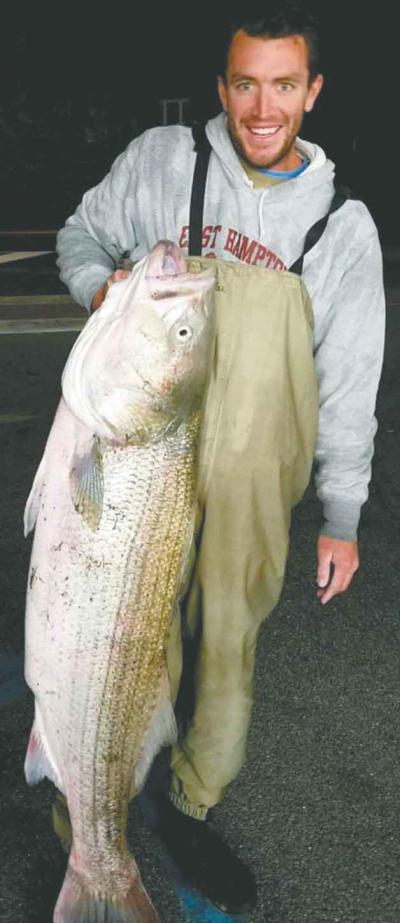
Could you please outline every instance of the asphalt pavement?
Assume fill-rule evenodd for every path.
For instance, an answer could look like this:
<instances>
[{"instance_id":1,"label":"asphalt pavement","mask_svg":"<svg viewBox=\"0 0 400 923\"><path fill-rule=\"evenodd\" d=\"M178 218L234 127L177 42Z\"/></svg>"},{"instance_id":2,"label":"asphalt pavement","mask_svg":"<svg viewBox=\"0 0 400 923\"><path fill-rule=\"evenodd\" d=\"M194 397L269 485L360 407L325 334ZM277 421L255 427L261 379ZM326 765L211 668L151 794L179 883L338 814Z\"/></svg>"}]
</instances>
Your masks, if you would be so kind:
<instances>
[{"instance_id":1,"label":"asphalt pavement","mask_svg":"<svg viewBox=\"0 0 400 923\"><path fill-rule=\"evenodd\" d=\"M257 911L246 919L251 923L399 923L400 919L400 646L400 489L399 485L400 309L400 271L394 260L387 268L388 328L384 369L377 406L378 424L370 500L364 510L360 532L361 568L348 592L323 608L317 600L315 582L315 543L319 526L319 508L312 485L294 514L287 577L281 601L261 631L256 668L254 712L245 767L214 814L214 823L257 875L260 897ZM44 270L42 281L31 280L29 293L14 281L0 298L0 420L2 475L0 551L0 748L0 918L3 923L49 923L65 870L65 858L53 833L50 818L53 788L47 781L28 789L23 776L23 763L33 712L32 695L23 683L24 601L31 540L22 536L23 509L58 400L62 367L85 316L60 288L53 287ZM199 906L176 886L157 840L149 828L138 803L132 806L129 827L130 842L149 891L165 923L228 919Z\"/></svg>"}]
</instances>

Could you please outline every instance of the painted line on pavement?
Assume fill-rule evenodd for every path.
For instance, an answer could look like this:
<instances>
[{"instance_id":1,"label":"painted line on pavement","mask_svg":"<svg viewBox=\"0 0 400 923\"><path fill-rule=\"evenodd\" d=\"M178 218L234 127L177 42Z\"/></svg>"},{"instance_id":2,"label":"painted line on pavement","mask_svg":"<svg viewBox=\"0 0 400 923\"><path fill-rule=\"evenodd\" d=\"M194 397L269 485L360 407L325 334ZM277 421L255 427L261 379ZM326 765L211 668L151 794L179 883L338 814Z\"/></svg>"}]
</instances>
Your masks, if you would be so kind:
<instances>
[{"instance_id":1,"label":"painted line on pavement","mask_svg":"<svg viewBox=\"0 0 400 923\"><path fill-rule=\"evenodd\" d=\"M0 307L3 305L22 305L26 304L31 306L38 304L58 304L63 303L78 306L70 295L66 294L43 294L25 295L0 295Z\"/></svg>"},{"instance_id":2,"label":"painted line on pavement","mask_svg":"<svg viewBox=\"0 0 400 923\"><path fill-rule=\"evenodd\" d=\"M34 258L45 255L52 252L54 252L45 250L31 252L18 251L0 254L0 264L4 264L28 259Z\"/></svg>"},{"instance_id":3,"label":"painted line on pavement","mask_svg":"<svg viewBox=\"0 0 400 923\"><path fill-rule=\"evenodd\" d=\"M0 335L38 334L49 333L77 332L81 331L86 321L86 318L43 318L45 319L17 320L0 320Z\"/></svg>"}]
</instances>

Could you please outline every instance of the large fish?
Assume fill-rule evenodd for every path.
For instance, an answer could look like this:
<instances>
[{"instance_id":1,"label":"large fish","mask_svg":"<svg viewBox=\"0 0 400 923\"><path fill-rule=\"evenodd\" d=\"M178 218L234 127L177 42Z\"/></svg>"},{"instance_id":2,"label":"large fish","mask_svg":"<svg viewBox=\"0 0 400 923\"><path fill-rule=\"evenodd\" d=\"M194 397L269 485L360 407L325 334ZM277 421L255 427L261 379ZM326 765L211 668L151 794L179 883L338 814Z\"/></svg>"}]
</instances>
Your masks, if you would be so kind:
<instances>
[{"instance_id":1,"label":"large fish","mask_svg":"<svg viewBox=\"0 0 400 923\"><path fill-rule=\"evenodd\" d=\"M175 722L170 699L165 654L170 626L185 579L193 533L196 480L196 449L213 333L210 301L214 272L189 273L176 246L162 241L134 268L128 280L114 284L101 308L91 317L75 343L63 373L63 394L25 510L25 533L36 525L27 591L26 640L26 677L35 698L35 716L25 764L26 781L33 784L47 775L66 796L73 829L73 842L64 882L54 912L54 923L155 923L158 918L127 845L125 832L129 799L139 788L156 751L175 737Z\"/></svg>"}]
</instances>

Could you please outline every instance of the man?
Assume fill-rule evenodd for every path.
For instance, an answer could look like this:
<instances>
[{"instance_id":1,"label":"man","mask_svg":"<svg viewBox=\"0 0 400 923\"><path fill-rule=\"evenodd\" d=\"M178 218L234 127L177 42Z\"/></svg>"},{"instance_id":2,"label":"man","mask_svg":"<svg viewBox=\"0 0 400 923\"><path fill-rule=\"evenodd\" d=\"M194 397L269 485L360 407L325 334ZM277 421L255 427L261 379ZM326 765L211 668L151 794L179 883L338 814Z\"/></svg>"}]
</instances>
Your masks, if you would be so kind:
<instances>
[{"instance_id":1,"label":"man","mask_svg":"<svg viewBox=\"0 0 400 923\"><path fill-rule=\"evenodd\" d=\"M297 138L304 115L312 109L324 83L318 64L318 39L315 22L297 3L264 3L260 19L250 23L244 19L231 30L218 90L224 112L208 123L205 133L211 146L202 225L203 256L229 262L225 272L218 261L221 287L230 286L229 274L254 278L255 302L271 279L277 293L296 287L296 297L305 298L294 277L265 271L291 269L302 255L308 230L328 213L334 193L334 167L319 147ZM158 831L181 871L217 905L233 913L250 908L256 901L255 879L206 821L208 809L216 804L242 764L250 712L254 650L259 623L278 600L286 556L289 509L300 497L307 481L314 411L304 396L312 392L311 374L302 382L301 369L307 362L307 345L301 346L306 309L299 328L297 357L293 334L289 361L283 375L286 383L298 361L294 391L304 388L296 447L291 454L301 457L303 440L308 445L301 473L292 467L285 497L280 498L268 551L256 567L268 571L261 595L256 588L249 604L243 588L257 554L258 516L244 526L253 532L234 599L228 588L240 567L240 553L223 558L222 544L230 545L230 523L223 517L234 502L220 500L227 478L218 471L205 497L210 513L200 545L196 605L202 638L198 662L195 711L186 737L173 749L170 800L163 801ZM380 246L373 221L362 202L348 201L332 214L322 235L304 257L302 277L311 298L314 316L314 357L319 389L319 422L315 453L318 495L323 505L324 521L318 541L317 591L322 604L347 589L358 566L357 531L360 509L367 496L375 429L374 408L382 361L384 303ZM190 195L196 157L190 128L176 126L149 130L131 143L99 186L89 191L58 237L60 275L77 301L96 311L110 286L124 274L118 266L127 254L135 263L161 238L172 238L187 254ZM265 473L265 489L273 506L284 479L282 466ZM208 588L223 583L229 603L220 594L220 607L211 603L212 619L206 615ZM270 430L275 433L281 419L297 416L295 403L285 412L278 409ZM226 426L226 444L232 444L232 402ZM229 645L241 630L241 620L246 623L240 649ZM238 502L243 511L254 502L249 490ZM262 525L260 542L268 546L268 523ZM283 338L278 349L279 365L288 348ZM261 366L269 364L274 347L261 358ZM249 416L255 392L244 407ZM252 376L251 356L247 357L249 382ZM236 597L244 610L235 615ZM224 622L216 640L215 623ZM240 664L233 673L230 664L236 659ZM218 510L212 525L213 503ZM291 489L298 475L300 487ZM254 626L245 621L254 615Z\"/></svg>"}]
</instances>

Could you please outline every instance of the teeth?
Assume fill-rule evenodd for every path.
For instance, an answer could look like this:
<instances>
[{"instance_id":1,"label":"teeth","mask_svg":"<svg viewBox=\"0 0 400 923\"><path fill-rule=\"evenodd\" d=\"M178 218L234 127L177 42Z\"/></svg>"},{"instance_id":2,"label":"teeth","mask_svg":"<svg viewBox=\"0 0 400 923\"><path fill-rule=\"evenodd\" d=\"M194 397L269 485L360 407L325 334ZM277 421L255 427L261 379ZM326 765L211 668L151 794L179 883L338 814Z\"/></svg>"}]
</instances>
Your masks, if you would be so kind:
<instances>
[{"instance_id":1,"label":"teeth","mask_svg":"<svg viewBox=\"0 0 400 923\"><path fill-rule=\"evenodd\" d=\"M269 135L274 133L278 130L278 126L277 126L273 128L260 128L258 129L254 128L250 128L251 132L256 134L263 135Z\"/></svg>"}]
</instances>

